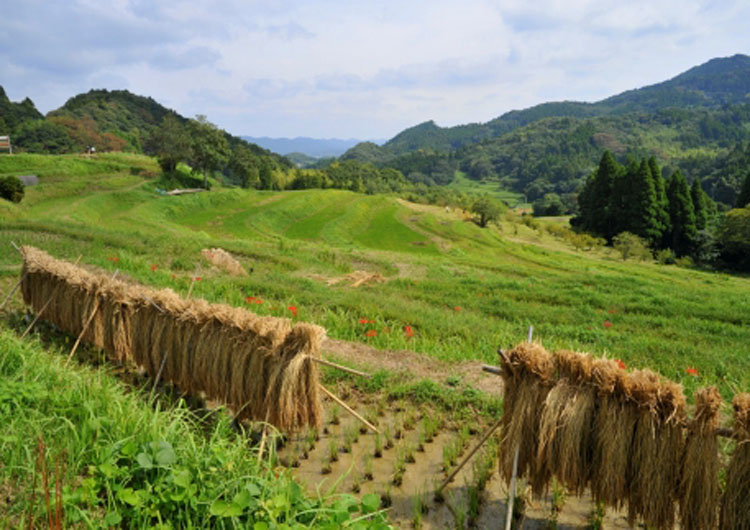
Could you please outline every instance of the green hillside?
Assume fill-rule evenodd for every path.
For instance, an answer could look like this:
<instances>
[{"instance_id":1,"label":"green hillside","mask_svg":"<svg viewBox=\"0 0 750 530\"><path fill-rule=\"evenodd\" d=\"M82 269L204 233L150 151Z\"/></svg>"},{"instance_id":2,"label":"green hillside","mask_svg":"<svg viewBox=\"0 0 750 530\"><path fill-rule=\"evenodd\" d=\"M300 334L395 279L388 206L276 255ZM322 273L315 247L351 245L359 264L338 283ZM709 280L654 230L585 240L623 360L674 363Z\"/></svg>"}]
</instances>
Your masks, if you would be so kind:
<instances>
[{"instance_id":1,"label":"green hillside","mask_svg":"<svg viewBox=\"0 0 750 530\"><path fill-rule=\"evenodd\" d=\"M750 282L745 278L647 263L624 262L602 250L582 253L509 213L498 228L480 229L459 211L413 204L382 196L369 196L341 190L310 190L279 192L216 188L208 193L170 197L155 193L155 181L146 177L155 165L149 158L113 154L95 159L51 158L58 167L71 167L72 174L41 174L41 185L29 188L22 204L3 203L0 213L0 244L10 249L9 240L39 246L60 257L74 259L81 253L83 262L109 269L116 267L133 280L186 292L197 266L202 280L194 286L196 296L243 306L250 295L265 302L252 308L261 314L288 315L287 306L297 306L299 318L323 325L334 338L368 342L380 348L411 349L453 361L474 359L495 363L497 346L518 342L529 325L535 325L536 335L550 348L563 347L621 358L629 365L654 368L692 388L699 383L717 383L725 394L750 385L750 362L744 352L750 340ZM247 278L230 278L201 261L200 248L222 246L255 271ZM382 274L388 281L351 288L343 276L357 269ZM18 256L9 250L0 256L3 292L17 276ZM8 161L41 164L34 156L0 157L0 174L9 172ZM696 367L702 375L697 379L685 375L688 367ZM414 337L405 336L404 326L414 329ZM362 318L375 322L363 326Z\"/></svg>"}]
</instances>

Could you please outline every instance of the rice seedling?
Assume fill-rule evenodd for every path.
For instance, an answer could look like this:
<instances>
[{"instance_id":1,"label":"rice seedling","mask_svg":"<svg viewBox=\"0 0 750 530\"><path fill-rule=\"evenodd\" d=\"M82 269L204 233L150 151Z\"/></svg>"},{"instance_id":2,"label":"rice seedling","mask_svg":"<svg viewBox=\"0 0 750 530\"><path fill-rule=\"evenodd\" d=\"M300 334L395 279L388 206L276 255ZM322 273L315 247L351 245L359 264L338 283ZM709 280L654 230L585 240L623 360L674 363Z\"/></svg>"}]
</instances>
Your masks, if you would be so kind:
<instances>
[{"instance_id":1,"label":"rice seedling","mask_svg":"<svg viewBox=\"0 0 750 530\"><path fill-rule=\"evenodd\" d=\"M467 520L469 527L474 527L479 516L482 499L481 498L481 492L475 484L467 484L466 488L468 504L467 509Z\"/></svg>"},{"instance_id":2,"label":"rice seedling","mask_svg":"<svg viewBox=\"0 0 750 530\"><path fill-rule=\"evenodd\" d=\"M329 424L334 425L339 425L340 423L340 409L338 405L332 405L331 409L330 410L330 415Z\"/></svg>"},{"instance_id":3,"label":"rice seedling","mask_svg":"<svg viewBox=\"0 0 750 530\"><path fill-rule=\"evenodd\" d=\"M373 466L373 459L372 455L366 453L363 458L363 480L370 481L374 479Z\"/></svg>"},{"instance_id":4,"label":"rice seedling","mask_svg":"<svg viewBox=\"0 0 750 530\"><path fill-rule=\"evenodd\" d=\"M356 471L352 473L351 491L354 493L359 493L361 489L362 476Z\"/></svg>"},{"instance_id":5,"label":"rice seedling","mask_svg":"<svg viewBox=\"0 0 750 530\"><path fill-rule=\"evenodd\" d=\"M404 461L411 464L416 462L415 453L415 448L413 444L407 442L403 444L402 448Z\"/></svg>"},{"instance_id":6,"label":"rice seedling","mask_svg":"<svg viewBox=\"0 0 750 530\"><path fill-rule=\"evenodd\" d=\"M402 484L404 475L406 470L406 464L404 456L402 452L398 452L395 457L394 462L393 474L392 479L392 484L396 486L400 486Z\"/></svg>"},{"instance_id":7,"label":"rice seedling","mask_svg":"<svg viewBox=\"0 0 750 530\"><path fill-rule=\"evenodd\" d=\"M321 474L326 475L326 474L330 474L332 471L332 463L328 455L326 455L323 460L322 463Z\"/></svg>"},{"instance_id":8,"label":"rice seedling","mask_svg":"<svg viewBox=\"0 0 750 530\"><path fill-rule=\"evenodd\" d=\"M467 503L463 499L462 495L451 492L448 499L447 506L453 518L453 526L454 530L464 530L467 524L468 508Z\"/></svg>"},{"instance_id":9,"label":"rice seedling","mask_svg":"<svg viewBox=\"0 0 750 530\"><path fill-rule=\"evenodd\" d=\"M604 528L603 524L606 513L605 508L603 503L597 503L589 516L587 528L591 530L601 530Z\"/></svg>"},{"instance_id":10,"label":"rice seedling","mask_svg":"<svg viewBox=\"0 0 750 530\"><path fill-rule=\"evenodd\" d=\"M413 495L411 500L412 504L412 524L415 529L422 528L423 517L428 513L429 508L422 491L419 491Z\"/></svg>"},{"instance_id":11,"label":"rice seedling","mask_svg":"<svg viewBox=\"0 0 750 530\"><path fill-rule=\"evenodd\" d=\"M339 450L338 444L334 438L330 438L328 446L327 457L330 462L337 462L339 458L338 454Z\"/></svg>"},{"instance_id":12,"label":"rice seedling","mask_svg":"<svg viewBox=\"0 0 750 530\"><path fill-rule=\"evenodd\" d=\"M423 428L420 428L418 432L416 447L416 450L420 452L424 452L424 447L426 440L426 435Z\"/></svg>"},{"instance_id":13,"label":"rice seedling","mask_svg":"<svg viewBox=\"0 0 750 530\"><path fill-rule=\"evenodd\" d=\"M554 479L552 482L550 509L550 523L549 527L552 529L556 529L559 516L565 504L567 497L567 491L564 486Z\"/></svg>"},{"instance_id":14,"label":"rice seedling","mask_svg":"<svg viewBox=\"0 0 750 530\"><path fill-rule=\"evenodd\" d=\"M393 431L392 427L390 423L389 423L384 426L383 430L384 440L384 449L388 450L389 449L393 448L394 444Z\"/></svg>"},{"instance_id":15,"label":"rice seedling","mask_svg":"<svg viewBox=\"0 0 750 530\"><path fill-rule=\"evenodd\" d=\"M383 453L383 446L380 434L375 432L373 439L373 456L376 458L381 458Z\"/></svg>"},{"instance_id":16,"label":"rice seedling","mask_svg":"<svg viewBox=\"0 0 750 530\"><path fill-rule=\"evenodd\" d=\"M403 417L400 415L393 420L393 437L395 440L399 440L402 438L404 429L403 424Z\"/></svg>"},{"instance_id":17,"label":"rice seedling","mask_svg":"<svg viewBox=\"0 0 750 530\"><path fill-rule=\"evenodd\" d=\"M381 509L389 508L392 504L391 486L389 483L385 488L385 490L380 494L381 502Z\"/></svg>"}]
</instances>

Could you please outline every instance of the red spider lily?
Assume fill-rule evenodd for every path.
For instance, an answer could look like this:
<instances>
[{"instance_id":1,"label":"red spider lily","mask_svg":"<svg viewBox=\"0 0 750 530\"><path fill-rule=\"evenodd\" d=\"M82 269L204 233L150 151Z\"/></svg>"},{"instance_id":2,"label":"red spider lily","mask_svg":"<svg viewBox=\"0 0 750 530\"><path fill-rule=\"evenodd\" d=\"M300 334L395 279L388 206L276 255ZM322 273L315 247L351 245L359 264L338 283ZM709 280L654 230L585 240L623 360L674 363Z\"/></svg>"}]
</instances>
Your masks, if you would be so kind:
<instances>
[{"instance_id":1,"label":"red spider lily","mask_svg":"<svg viewBox=\"0 0 750 530\"><path fill-rule=\"evenodd\" d=\"M607 312L609 312L609 314L615 314L616 312L616 310L615 309L611 309Z\"/></svg>"},{"instance_id":2,"label":"red spider lily","mask_svg":"<svg viewBox=\"0 0 750 530\"><path fill-rule=\"evenodd\" d=\"M603 324L605 328L609 328L613 325L612 324L609 320L605 320Z\"/></svg>"},{"instance_id":3,"label":"red spider lily","mask_svg":"<svg viewBox=\"0 0 750 530\"><path fill-rule=\"evenodd\" d=\"M686 373L690 375L690 376L697 377L699 374L698 370L696 368L690 367L691 368L687 368Z\"/></svg>"},{"instance_id":4,"label":"red spider lily","mask_svg":"<svg viewBox=\"0 0 750 530\"><path fill-rule=\"evenodd\" d=\"M404 332L406 337L409 338L413 337L414 336L414 332L412 327L408 325L404 326Z\"/></svg>"},{"instance_id":5,"label":"red spider lily","mask_svg":"<svg viewBox=\"0 0 750 530\"><path fill-rule=\"evenodd\" d=\"M366 332L366 337L373 337L377 336L378 333L377 330L371 329Z\"/></svg>"},{"instance_id":6,"label":"red spider lily","mask_svg":"<svg viewBox=\"0 0 750 530\"><path fill-rule=\"evenodd\" d=\"M460 312L461 311L461 307L457 306L453 309L457 312Z\"/></svg>"},{"instance_id":7,"label":"red spider lily","mask_svg":"<svg viewBox=\"0 0 750 530\"><path fill-rule=\"evenodd\" d=\"M197 276L193 279L197 282L201 281L202 278L199 276Z\"/></svg>"},{"instance_id":8,"label":"red spider lily","mask_svg":"<svg viewBox=\"0 0 750 530\"><path fill-rule=\"evenodd\" d=\"M153 273L154 272L158 269L158 265L156 264L151 264L150 269Z\"/></svg>"},{"instance_id":9,"label":"red spider lily","mask_svg":"<svg viewBox=\"0 0 750 530\"><path fill-rule=\"evenodd\" d=\"M293 317L296 317L297 315L297 307L295 306L289 306L287 309L291 312Z\"/></svg>"},{"instance_id":10,"label":"red spider lily","mask_svg":"<svg viewBox=\"0 0 750 530\"><path fill-rule=\"evenodd\" d=\"M618 359L615 361L620 369L624 370L626 369L626 365L622 360Z\"/></svg>"},{"instance_id":11,"label":"red spider lily","mask_svg":"<svg viewBox=\"0 0 750 530\"><path fill-rule=\"evenodd\" d=\"M360 318L359 321L360 324L373 324L376 322L373 320L364 318Z\"/></svg>"},{"instance_id":12,"label":"red spider lily","mask_svg":"<svg viewBox=\"0 0 750 530\"><path fill-rule=\"evenodd\" d=\"M246 298L245 296L245 302L249 304L254 302L255 298L256 297L251 296L247 296Z\"/></svg>"},{"instance_id":13,"label":"red spider lily","mask_svg":"<svg viewBox=\"0 0 750 530\"><path fill-rule=\"evenodd\" d=\"M119 262L120 258L116 256L109 256L107 259L107 260L115 263Z\"/></svg>"},{"instance_id":14,"label":"red spider lily","mask_svg":"<svg viewBox=\"0 0 750 530\"><path fill-rule=\"evenodd\" d=\"M263 300L259 298L256 298L254 301L255 304L263 304Z\"/></svg>"}]
</instances>

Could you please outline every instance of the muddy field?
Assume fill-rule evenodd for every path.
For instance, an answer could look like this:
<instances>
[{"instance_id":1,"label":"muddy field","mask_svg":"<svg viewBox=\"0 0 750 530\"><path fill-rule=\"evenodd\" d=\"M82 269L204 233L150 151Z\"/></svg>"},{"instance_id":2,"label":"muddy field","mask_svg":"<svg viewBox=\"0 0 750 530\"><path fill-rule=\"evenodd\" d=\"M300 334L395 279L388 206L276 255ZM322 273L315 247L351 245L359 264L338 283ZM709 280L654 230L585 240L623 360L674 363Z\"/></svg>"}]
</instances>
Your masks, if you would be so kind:
<instances>
[{"instance_id":1,"label":"muddy field","mask_svg":"<svg viewBox=\"0 0 750 530\"><path fill-rule=\"evenodd\" d=\"M310 493L330 491L363 495L371 492L379 494L393 524L400 528L444 529L449 528L504 528L508 495L508 488L497 472L497 433L470 461L444 489L441 497L434 493L455 467L476 444L487 427L484 421L458 421L452 414L402 402L388 402L382 397L346 395L350 406L378 428L380 434L373 432L330 400L325 401L325 424L320 431L312 430L298 434L279 449L279 458L308 489ZM629 528L623 513L598 513L591 499L567 496L561 488L553 488L545 499L532 499L521 482L519 487L515 528L533 529L550 528L585 528L598 520L600 528Z\"/></svg>"}]
</instances>

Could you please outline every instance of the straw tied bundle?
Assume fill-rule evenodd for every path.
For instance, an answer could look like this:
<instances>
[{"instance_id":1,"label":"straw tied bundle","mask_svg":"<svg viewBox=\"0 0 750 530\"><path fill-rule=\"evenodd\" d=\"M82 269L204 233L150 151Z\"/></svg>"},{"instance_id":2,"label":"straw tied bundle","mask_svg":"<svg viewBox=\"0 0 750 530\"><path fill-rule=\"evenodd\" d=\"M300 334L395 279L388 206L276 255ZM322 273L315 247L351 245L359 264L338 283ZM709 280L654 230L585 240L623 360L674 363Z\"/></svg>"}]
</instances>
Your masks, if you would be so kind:
<instances>
[{"instance_id":1,"label":"straw tied bundle","mask_svg":"<svg viewBox=\"0 0 750 530\"><path fill-rule=\"evenodd\" d=\"M114 361L133 361L148 373L174 383L187 393L204 395L209 399L226 403L239 419L266 420L284 431L294 431L306 425L319 425L321 418L317 367L312 357L318 355L324 331L321 327L302 323L292 324L288 319L261 317L244 310L221 304L210 304L202 300L185 300L170 290L153 290L114 279L53 258L34 247L23 247L24 265L22 288L25 303L38 312L45 308L42 317L69 333L77 335L84 331L83 340L105 350ZM93 320L86 326L93 313Z\"/></svg>"},{"instance_id":2,"label":"straw tied bundle","mask_svg":"<svg viewBox=\"0 0 750 530\"><path fill-rule=\"evenodd\" d=\"M710 529L716 526L719 497L719 455L717 436L721 398L714 387L697 391L694 418L688 423L682 387L646 370L627 373L611 360L594 360L587 355L564 351L549 354L540 345L523 343L507 353L503 363L506 396L502 421L503 435L500 450L500 471L507 479L511 476L513 451L519 447L519 476L525 476L537 496L546 493L553 476L578 495L589 487L595 501L619 508L627 505L631 523L639 517L649 528L672 529L676 519L675 506L680 505L680 527L687 529ZM750 528L750 445L740 442L728 474L724 507L722 528ZM735 400L736 420L735 437L750 442L750 397Z\"/></svg>"}]
</instances>

